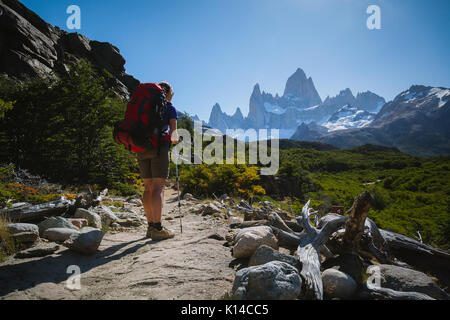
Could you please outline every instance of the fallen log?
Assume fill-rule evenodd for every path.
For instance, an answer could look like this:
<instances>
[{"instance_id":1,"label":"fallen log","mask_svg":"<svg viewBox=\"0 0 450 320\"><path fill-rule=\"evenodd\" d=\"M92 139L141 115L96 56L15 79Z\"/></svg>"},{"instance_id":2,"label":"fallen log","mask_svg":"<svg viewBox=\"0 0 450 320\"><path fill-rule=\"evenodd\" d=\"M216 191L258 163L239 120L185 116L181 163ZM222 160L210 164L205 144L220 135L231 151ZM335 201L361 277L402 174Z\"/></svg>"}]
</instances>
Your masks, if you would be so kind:
<instances>
[{"instance_id":1,"label":"fallen log","mask_svg":"<svg viewBox=\"0 0 450 320\"><path fill-rule=\"evenodd\" d=\"M366 283L364 283L362 291L359 292L356 299L371 300L373 299L378 300L435 300L435 299L426 295L422 293L414 292L406 292L396 291L391 289L373 286Z\"/></svg>"},{"instance_id":2,"label":"fallen log","mask_svg":"<svg viewBox=\"0 0 450 320\"><path fill-rule=\"evenodd\" d=\"M228 226L232 229L240 229L258 226L267 226L270 224L268 220L251 220L253 221L248 221L232 223Z\"/></svg>"},{"instance_id":3,"label":"fallen log","mask_svg":"<svg viewBox=\"0 0 450 320\"><path fill-rule=\"evenodd\" d=\"M46 218L51 216L62 215L66 213L70 210L74 203L75 202L63 198L62 199L43 204L33 206L29 206L15 209L11 209L3 210L0 215L10 221L15 222L38 222Z\"/></svg>"},{"instance_id":4,"label":"fallen log","mask_svg":"<svg viewBox=\"0 0 450 320\"><path fill-rule=\"evenodd\" d=\"M281 218L275 211L268 216L268 219L269 223L273 226L289 233L294 233L294 231L286 225L285 221L281 219Z\"/></svg>"},{"instance_id":5,"label":"fallen log","mask_svg":"<svg viewBox=\"0 0 450 320\"><path fill-rule=\"evenodd\" d=\"M306 233L290 233L273 226L271 226L271 228L278 241L278 245L283 248L291 250L296 250L303 239L308 236Z\"/></svg>"},{"instance_id":6,"label":"fallen log","mask_svg":"<svg viewBox=\"0 0 450 320\"><path fill-rule=\"evenodd\" d=\"M382 237L386 240L386 244L389 250L389 254L394 257L423 272L432 274L434 276L446 287L450 287L450 275L448 271L450 268L450 253L437 249L413 239L390 231L380 230Z\"/></svg>"}]
</instances>

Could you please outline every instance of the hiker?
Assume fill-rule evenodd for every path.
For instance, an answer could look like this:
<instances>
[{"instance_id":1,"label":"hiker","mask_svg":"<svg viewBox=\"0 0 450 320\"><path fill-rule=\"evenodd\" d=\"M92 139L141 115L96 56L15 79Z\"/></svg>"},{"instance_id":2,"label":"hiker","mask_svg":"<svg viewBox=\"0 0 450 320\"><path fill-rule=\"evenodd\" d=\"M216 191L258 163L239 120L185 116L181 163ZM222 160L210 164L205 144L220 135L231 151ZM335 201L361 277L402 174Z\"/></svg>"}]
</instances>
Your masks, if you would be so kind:
<instances>
[{"instance_id":1,"label":"hiker","mask_svg":"<svg viewBox=\"0 0 450 320\"><path fill-rule=\"evenodd\" d=\"M169 175L169 157L170 143L174 144L178 144L177 121L177 112L171 103L174 93L171 85L167 82L163 82L158 85L165 91L167 107L163 118L165 123L168 127L164 133L160 149L155 149L148 151L137 153L137 155L141 176L144 182L145 190L143 196L143 203L148 223L148 228L146 237L155 240L160 240L169 239L174 237L174 233L162 226L162 212L164 200L164 196L165 182Z\"/></svg>"}]
</instances>

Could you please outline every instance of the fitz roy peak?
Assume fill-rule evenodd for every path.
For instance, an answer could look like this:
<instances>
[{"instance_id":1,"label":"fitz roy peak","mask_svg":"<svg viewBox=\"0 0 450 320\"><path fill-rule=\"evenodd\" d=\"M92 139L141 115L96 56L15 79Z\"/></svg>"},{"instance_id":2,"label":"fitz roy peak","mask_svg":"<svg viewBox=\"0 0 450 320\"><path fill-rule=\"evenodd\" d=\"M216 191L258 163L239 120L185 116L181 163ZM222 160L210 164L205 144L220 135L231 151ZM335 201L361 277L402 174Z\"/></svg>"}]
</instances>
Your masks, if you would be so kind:
<instances>
[{"instance_id":1,"label":"fitz roy peak","mask_svg":"<svg viewBox=\"0 0 450 320\"><path fill-rule=\"evenodd\" d=\"M280 129L280 138L289 138L301 124L314 122L318 125L323 125L342 108L348 105L369 112L377 112L386 103L383 98L369 91L354 96L350 89L343 90L335 97L329 97L323 102L316 89L312 78L307 76L303 70L298 68L295 73L288 78L283 96L275 95L262 91L258 83L254 87L250 98L248 115L245 119L239 107L233 117L222 111L218 103L213 107L208 125L225 133L226 129L250 128L257 129ZM352 127L360 122L349 123L347 118L346 123Z\"/></svg>"}]
</instances>

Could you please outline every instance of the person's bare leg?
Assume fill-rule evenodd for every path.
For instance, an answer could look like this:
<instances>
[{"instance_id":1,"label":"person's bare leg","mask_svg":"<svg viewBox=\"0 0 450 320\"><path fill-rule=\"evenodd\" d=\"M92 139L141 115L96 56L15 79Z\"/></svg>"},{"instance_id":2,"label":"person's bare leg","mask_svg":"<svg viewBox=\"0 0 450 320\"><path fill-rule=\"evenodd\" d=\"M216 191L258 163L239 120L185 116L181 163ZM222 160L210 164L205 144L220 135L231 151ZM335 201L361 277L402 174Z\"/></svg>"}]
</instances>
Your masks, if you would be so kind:
<instances>
[{"instance_id":1,"label":"person's bare leg","mask_svg":"<svg viewBox=\"0 0 450 320\"><path fill-rule=\"evenodd\" d=\"M148 222L156 222L152 220L152 207L151 203L152 191L152 180L154 179L144 179L144 185L145 189L143 195L143 199L142 201L146 216Z\"/></svg>"},{"instance_id":2,"label":"person's bare leg","mask_svg":"<svg viewBox=\"0 0 450 320\"><path fill-rule=\"evenodd\" d=\"M152 214L152 220L155 224L155 226L151 232L150 237L154 240L161 240L170 239L174 237L174 233L167 229L163 227L161 223L162 217L162 210L164 201L164 197L165 179L161 178L162 179L158 179L154 178L152 182L151 210Z\"/></svg>"},{"instance_id":3,"label":"person's bare leg","mask_svg":"<svg viewBox=\"0 0 450 320\"><path fill-rule=\"evenodd\" d=\"M150 199L151 206L151 222L157 223L162 221L162 211L164 200L164 195L165 179L161 178L154 178L151 182L151 201Z\"/></svg>"}]
</instances>

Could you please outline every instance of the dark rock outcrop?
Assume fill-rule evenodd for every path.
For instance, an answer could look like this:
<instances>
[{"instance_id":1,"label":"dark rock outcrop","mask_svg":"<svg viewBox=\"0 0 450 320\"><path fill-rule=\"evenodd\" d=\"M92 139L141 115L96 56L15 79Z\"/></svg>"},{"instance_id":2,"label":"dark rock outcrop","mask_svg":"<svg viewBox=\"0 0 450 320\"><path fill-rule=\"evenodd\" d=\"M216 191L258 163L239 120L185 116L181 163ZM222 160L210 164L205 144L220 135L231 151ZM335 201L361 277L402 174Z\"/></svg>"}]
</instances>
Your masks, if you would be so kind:
<instances>
[{"instance_id":1,"label":"dark rock outcrop","mask_svg":"<svg viewBox=\"0 0 450 320\"><path fill-rule=\"evenodd\" d=\"M16 0L0 0L0 7L0 54L0 74L5 74L11 77L21 79L27 76L38 76L51 73L61 74L65 72L75 63L82 58L89 60L98 71L107 70L113 77L112 86L117 93L124 97L128 97L138 84L138 80L125 73L125 60L121 55L119 49L109 43L93 41L77 33L68 33L47 23L32 11Z\"/></svg>"}]
</instances>

